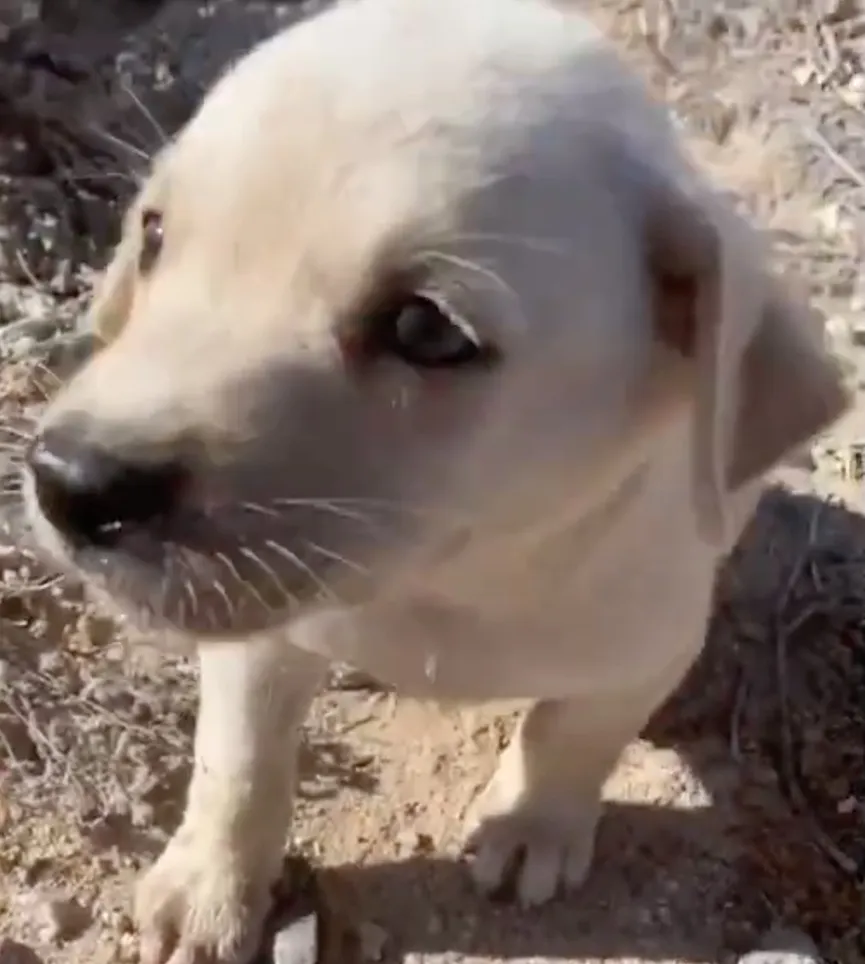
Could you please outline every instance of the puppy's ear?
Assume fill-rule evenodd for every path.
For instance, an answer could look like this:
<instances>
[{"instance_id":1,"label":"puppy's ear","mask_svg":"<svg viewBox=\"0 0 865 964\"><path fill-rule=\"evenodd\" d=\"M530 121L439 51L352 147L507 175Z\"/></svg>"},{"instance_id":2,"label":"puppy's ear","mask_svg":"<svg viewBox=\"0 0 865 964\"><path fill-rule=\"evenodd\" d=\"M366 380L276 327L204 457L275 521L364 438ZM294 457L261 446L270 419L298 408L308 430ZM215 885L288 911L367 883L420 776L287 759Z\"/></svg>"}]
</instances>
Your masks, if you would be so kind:
<instances>
[{"instance_id":1,"label":"puppy's ear","mask_svg":"<svg viewBox=\"0 0 865 964\"><path fill-rule=\"evenodd\" d=\"M111 259L96 283L87 319L95 336L103 345L108 344L115 340L127 323L131 312L136 274L136 257L131 243L124 237L113 253Z\"/></svg>"},{"instance_id":2,"label":"puppy's ear","mask_svg":"<svg viewBox=\"0 0 865 964\"><path fill-rule=\"evenodd\" d=\"M836 420L850 403L841 372L822 345L822 331L813 312L786 294L767 268L766 253L757 236L724 200L695 183L689 190L668 182L653 193L648 213L648 239L652 274L656 287L656 319L658 338L689 361L694 397L694 491L698 516L703 534L719 544L726 541L725 510L727 496L776 465L787 454Z\"/></svg>"}]
</instances>

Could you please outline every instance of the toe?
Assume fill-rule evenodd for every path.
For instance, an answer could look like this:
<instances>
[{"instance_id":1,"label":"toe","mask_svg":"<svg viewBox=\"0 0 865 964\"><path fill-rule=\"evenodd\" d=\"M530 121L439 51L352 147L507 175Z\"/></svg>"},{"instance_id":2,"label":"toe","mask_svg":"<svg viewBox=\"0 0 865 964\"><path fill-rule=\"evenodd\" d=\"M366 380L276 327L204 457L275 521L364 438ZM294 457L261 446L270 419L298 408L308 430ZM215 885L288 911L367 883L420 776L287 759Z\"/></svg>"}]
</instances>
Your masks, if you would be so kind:
<instances>
[{"instance_id":1,"label":"toe","mask_svg":"<svg viewBox=\"0 0 865 964\"><path fill-rule=\"evenodd\" d=\"M566 888L575 890L583 885L590 871L594 852L594 836L590 835L587 839L575 842L569 849L564 863L563 876Z\"/></svg>"},{"instance_id":2,"label":"toe","mask_svg":"<svg viewBox=\"0 0 865 964\"><path fill-rule=\"evenodd\" d=\"M476 885L481 892L490 895L502 890L512 878L520 857L520 842L507 832L506 826L494 820L490 820L478 828L470 837L466 848L470 856L470 873Z\"/></svg>"},{"instance_id":3,"label":"toe","mask_svg":"<svg viewBox=\"0 0 865 964\"><path fill-rule=\"evenodd\" d=\"M487 894L492 894L500 890L506 883L509 869L513 862L513 856L509 851L493 846L483 846L475 854L471 862L471 875L476 885L481 892Z\"/></svg>"},{"instance_id":4,"label":"toe","mask_svg":"<svg viewBox=\"0 0 865 964\"><path fill-rule=\"evenodd\" d=\"M564 859L562 846L540 842L527 848L522 862L517 883L517 895L522 907L536 907L551 901L556 895L559 887Z\"/></svg>"}]
</instances>

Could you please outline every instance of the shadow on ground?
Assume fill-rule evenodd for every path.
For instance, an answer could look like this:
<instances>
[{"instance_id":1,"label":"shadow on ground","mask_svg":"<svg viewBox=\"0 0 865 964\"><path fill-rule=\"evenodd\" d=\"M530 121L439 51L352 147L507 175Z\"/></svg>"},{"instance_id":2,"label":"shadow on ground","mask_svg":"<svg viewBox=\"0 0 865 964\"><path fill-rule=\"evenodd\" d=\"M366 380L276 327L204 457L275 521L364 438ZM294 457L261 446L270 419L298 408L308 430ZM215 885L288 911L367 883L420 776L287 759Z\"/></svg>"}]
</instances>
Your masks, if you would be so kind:
<instances>
[{"instance_id":1,"label":"shadow on ground","mask_svg":"<svg viewBox=\"0 0 865 964\"><path fill-rule=\"evenodd\" d=\"M481 959L537 959L716 962L750 949L765 929L778 922L806 929L830 960L853 964L865 960L862 918L865 841L865 648L861 625L865 607L865 519L840 505L780 488L769 491L755 520L719 581L718 605L705 653L681 688L655 716L643 734L646 742L683 757L706 794L705 805L682 809L661 801L610 803L603 821L594 871L582 892L527 915L508 905L480 901L471 889L464 865L457 860L420 857L365 866L347 865L328 871L348 882L368 913L393 935L400 954L458 955Z\"/></svg>"}]
</instances>

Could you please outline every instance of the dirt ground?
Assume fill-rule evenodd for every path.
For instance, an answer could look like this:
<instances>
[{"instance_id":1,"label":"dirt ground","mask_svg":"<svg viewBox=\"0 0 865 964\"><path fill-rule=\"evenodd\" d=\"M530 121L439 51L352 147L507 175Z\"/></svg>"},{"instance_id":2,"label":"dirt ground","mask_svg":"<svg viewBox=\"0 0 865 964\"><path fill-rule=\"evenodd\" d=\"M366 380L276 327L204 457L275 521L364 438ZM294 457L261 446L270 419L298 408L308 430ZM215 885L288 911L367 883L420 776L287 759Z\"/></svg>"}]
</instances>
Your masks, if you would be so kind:
<instances>
[{"instance_id":1,"label":"dirt ground","mask_svg":"<svg viewBox=\"0 0 865 964\"><path fill-rule=\"evenodd\" d=\"M349 894L366 958L456 964L493 961L734 962L779 923L809 934L828 962L865 964L865 519L865 396L850 417L779 474L777 483L719 580L717 610L704 657L683 687L628 750L610 780L596 868L583 890L531 915L475 897L458 858L461 814L489 775L515 717L510 706L446 712L400 699L339 672L309 717L294 843ZM194 667L137 641L0 540L0 963L89 964L136 959L128 908L132 882L166 841L182 800L194 720ZM220 67L258 36L311 10L315 3L68 0L55 5L0 3L0 416L0 455L12 479L20 411L34 409L89 348L80 320L92 277L116 231L119 210L152 151L184 118ZM865 197L865 7L853 1L753 4L738 0L585 0L711 157L734 158L730 186L776 237L781 268L802 274L858 389L865 388L865 292L858 278ZM15 498L13 481L0 489L0 506Z\"/></svg>"}]
</instances>

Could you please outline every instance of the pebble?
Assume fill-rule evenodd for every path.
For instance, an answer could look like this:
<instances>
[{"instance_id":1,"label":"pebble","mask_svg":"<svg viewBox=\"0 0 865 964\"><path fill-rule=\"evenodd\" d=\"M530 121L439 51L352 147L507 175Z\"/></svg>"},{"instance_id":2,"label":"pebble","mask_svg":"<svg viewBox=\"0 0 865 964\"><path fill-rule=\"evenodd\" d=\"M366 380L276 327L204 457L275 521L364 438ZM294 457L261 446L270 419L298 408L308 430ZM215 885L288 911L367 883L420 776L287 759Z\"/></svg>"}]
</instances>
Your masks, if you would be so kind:
<instances>
[{"instance_id":1,"label":"pebble","mask_svg":"<svg viewBox=\"0 0 865 964\"><path fill-rule=\"evenodd\" d=\"M332 670L328 684L331 689L341 691L367 691L378 692L386 688L372 676L362 671L344 664L338 664Z\"/></svg>"},{"instance_id":2,"label":"pebble","mask_svg":"<svg viewBox=\"0 0 865 964\"><path fill-rule=\"evenodd\" d=\"M281 929L274 935L272 949L272 964L317 964L318 958L318 922L316 913L311 913L297 920L293 921L287 926Z\"/></svg>"},{"instance_id":3,"label":"pebble","mask_svg":"<svg viewBox=\"0 0 865 964\"><path fill-rule=\"evenodd\" d=\"M797 930L777 928L772 930L761 940L759 948L740 957L738 964L822 964L822 957L811 939L805 934Z\"/></svg>"}]
</instances>

